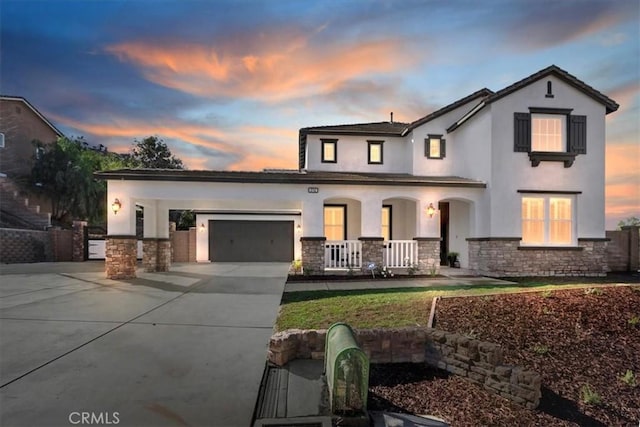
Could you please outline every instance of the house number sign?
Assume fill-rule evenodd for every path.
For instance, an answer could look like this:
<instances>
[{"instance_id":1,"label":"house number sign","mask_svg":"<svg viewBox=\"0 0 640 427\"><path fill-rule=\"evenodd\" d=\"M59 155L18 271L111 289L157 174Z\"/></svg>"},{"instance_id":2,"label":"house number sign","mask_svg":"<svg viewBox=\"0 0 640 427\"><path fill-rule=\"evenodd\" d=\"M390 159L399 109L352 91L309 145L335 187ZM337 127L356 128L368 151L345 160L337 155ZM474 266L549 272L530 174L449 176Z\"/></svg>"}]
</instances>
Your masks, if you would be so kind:
<instances>
[{"instance_id":1,"label":"house number sign","mask_svg":"<svg viewBox=\"0 0 640 427\"><path fill-rule=\"evenodd\" d=\"M308 193L319 193L319 188L317 187L308 187Z\"/></svg>"}]
</instances>

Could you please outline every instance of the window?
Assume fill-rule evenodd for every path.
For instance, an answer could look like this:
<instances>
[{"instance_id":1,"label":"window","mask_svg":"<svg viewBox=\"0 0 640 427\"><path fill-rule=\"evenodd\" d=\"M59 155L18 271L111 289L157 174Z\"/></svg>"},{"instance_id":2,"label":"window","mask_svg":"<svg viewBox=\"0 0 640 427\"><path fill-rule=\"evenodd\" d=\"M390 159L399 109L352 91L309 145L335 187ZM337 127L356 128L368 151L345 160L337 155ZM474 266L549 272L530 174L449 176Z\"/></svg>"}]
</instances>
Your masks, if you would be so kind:
<instances>
[{"instance_id":1,"label":"window","mask_svg":"<svg viewBox=\"0 0 640 427\"><path fill-rule=\"evenodd\" d=\"M564 162L564 167L571 167L577 155L587 153L587 117L582 115L571 115L572 109L529 107L530 113L514 112L514 152L528 152L532 167L538 166L541 161L553 161Z\"/></svg>"},{"instance_id":2,"label":"window","mask_svg":"<svg viewBox=\"0 0 640 427\"><path fill-rule=\"evenodd\" d=\"M531 118L532 120L532 128L531 151L538 152L560 152L565 151L566 143L565 139L566 133L565 127L566 121L566 116L554 114L533 114Z\"/></svg>"},{"instance_id":3,"label":"window","mask_svg":"<svg viewBox=\"0 0 640 427\"><path fill-rule=\"evenodd\" d=\"M392 205L383 205L382 212L381 223L382 231L382 235L385 241L392 240Z\"/></svg>"},{"instance_id":4,"label":"window","mask_svg":"<svg viewBox=\"0 0 640 427\"><path fill-rule=\"evenodd\" d=\"M0 133L0 148L4 148L5 146L5 137L4 133Z\"/></svg>"},{"instance_id":5,"label":"window","mask_svg":"<svg viewBox=\"0 0 640 427\"><path fill-rule=\"evenodd\" d=\"M346 240L346 205L324 205L324 233L327 240Z\"/></svg>"},{"instance_id":6,"label":"window","mask_svg":"<svg viewBox=\"0 0 640 427\"><path fill-rule=\"evenodd\" d=\"M430 159L443 159L445 156L445 141L442 137L442 135L430 135L425 140L425 156Z\"/></svg>"},{"instance_id":7,"label":"window","mask_svg":"<svg viewBox=\"0 0 640 427\"><path fill-rule=\"evenodd\" d=\"M337 140L333 139L332 140L326 139L321 139L321 163L337 163Z\"/></svg>"},{"instance_id":8,"label":"window","mask_svg":"<svg viewBox=\"0 0 640 427\"><path fill-rule=\"evenodd\" d=\"M573 197L549 195L550 196L533 197L527 196L522 198L522 245L571 245L574 243L573 232L574 223L573 204Z\"/></svg>"},{"instance_id":9,"label":"window","mask_svg":"<svg viewBox=\"0 0 640 427\"><path fill-rule=\"evenodd\" d=\"M368 164L383 164L383 141L368 141Z\"/></svg>"}]
</instances>

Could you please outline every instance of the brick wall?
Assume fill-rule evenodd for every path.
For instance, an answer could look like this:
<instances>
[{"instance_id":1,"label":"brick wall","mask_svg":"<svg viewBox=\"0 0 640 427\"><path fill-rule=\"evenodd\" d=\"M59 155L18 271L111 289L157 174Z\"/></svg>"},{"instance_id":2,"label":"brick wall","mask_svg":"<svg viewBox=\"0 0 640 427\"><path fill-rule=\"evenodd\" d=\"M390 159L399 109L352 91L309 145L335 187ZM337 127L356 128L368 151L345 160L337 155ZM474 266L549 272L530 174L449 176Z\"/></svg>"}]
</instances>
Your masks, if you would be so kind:
<instances>
[{"instance_id":1,"label":"brick wall","mask_svg":"<svg viewBox=\"0 0 640 427\"><path fill-rule=\"evenodd\" d=\"M518 238L481 238L479 239L467 239L469 244L469 268L477 274L499 277L548 276L605 276L607 271L606 239L578 239L578 246L570 248L560 248L542 247L530 248L520 246Z\"/></svg>"},{"instance_id":2,"label":"brick wall","mask_svg":"<svg viewBox=\"0 0 640 427\"><path fill-rule=\"evenodd\" d=\"M20 263L43 262L50 262L54 260L50 233L46 231L12 229L0 228L0 263Z\"/></svg>"},{"instance_id":3,"label":"brick wall","mask_svg":"<svg viewBox=\"0 0 640 427\"><path fill-rule=\"evenodd\" d=\"M424 363L463 377L472 382L482 386L487 390L520 404L530 409L537 407L541 397L541 377L538 373L518 367L504 365L502 349L497 344L471 339L465 336L438 330L418 327L402 328L355 330L357 343L367 355L372 363ZM326 334L326 330L298 330L294 329L277 333L271 337L268 355L270 362L281 366L295 359L323 359Z\"/></svg>"}]
</instances>

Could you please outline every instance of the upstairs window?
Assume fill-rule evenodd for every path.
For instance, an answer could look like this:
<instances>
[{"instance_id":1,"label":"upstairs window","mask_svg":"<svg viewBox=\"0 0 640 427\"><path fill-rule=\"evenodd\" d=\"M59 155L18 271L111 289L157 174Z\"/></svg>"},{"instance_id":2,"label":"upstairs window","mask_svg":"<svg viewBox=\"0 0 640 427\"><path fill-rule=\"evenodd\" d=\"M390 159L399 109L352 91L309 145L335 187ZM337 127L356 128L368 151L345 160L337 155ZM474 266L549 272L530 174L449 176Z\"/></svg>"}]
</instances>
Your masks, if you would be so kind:
<instances>
[{"instance_id":1,"label":"upstairs window","mask_svg":"<svg viewBox=\"0 0 640 427\"><path fill-rule=\"evenodd\" d=\"M541 161L557 161L564 162L564 167L570 167L578 154L587 154L587 117L582 115L571 115L571 109L529 107L530 113L514 112L514 152L528 152L532 166L537 167Z\"/></svg>"},{"instance_id":2,"label":"upstairs window","mask_svg":"<svg viewBox=\"0 0 640 427\"><path fill-rule=\"evenodd\" d=\"M5 137L4 133L0 133L0 148L4 148L5 146Z\"/></svg>"},{"instance_id":3,"label":"upstairs window","mask_svg":"<svg viewBox=\"0 0 640 427\"><path fill-rule=\"evenodd\" d=\"M445 141L442 137L442 135L430 135L425 140L425 156L430 159L443 159L445 156Z\"/></svg>"},{"instance_id":4,"label":"upstairs window","mask_svg":"<svg viewBox=\"0 0 640 427\"><path fill-rule=\"evenodd\" d=\"M522 245L542 246L546 245L555 246L565 246L574 244L573 232L574 224L573 197L568 197L548 195L550 196L532 197L522 197Z\"/></svg>"},{"instance_id":5,"label":"upstairs window","mask_svg":"<svg viewBox=\"0 0 640 427\"><path fill-rule=\"evenodd\" d=\"M368 141L368 164L383 164L383 141Z\"/></svg>"},{"instance_id":6,"label":"upstairs window","mask_svg":"<svg viewBox=\"0 0 640 427\"><path fill-rule=\"evenodd\" d=\"M532 126L531 151L538 152L560 152L565 151L566 143L566 116L550 114L532 114L531 118Z\"/></svg>"},{"instance_id":7,"label":"upstairs window","mask_svg":"<svg viewBox=\"0 0 640 427\"><path fill-rule=\"evenodd\" d=\"M337 139L321 139L321 163L337 163Z\"/></svg>"}]
</instances>

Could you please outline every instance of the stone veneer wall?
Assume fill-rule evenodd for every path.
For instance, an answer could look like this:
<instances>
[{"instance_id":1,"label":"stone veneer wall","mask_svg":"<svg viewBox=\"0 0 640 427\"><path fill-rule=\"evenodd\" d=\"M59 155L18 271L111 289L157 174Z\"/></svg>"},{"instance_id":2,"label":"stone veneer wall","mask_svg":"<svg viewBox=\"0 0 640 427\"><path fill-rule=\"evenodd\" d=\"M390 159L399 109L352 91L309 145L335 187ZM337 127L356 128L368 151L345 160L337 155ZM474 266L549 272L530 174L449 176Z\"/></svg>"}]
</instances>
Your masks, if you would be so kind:
<instances>
[{"instance_id":1,"label":"stone veneer wall","mask_svg":"<svg viewBox=\"0 0 640 427\"><path fill-rule=\"evenodd\" d=\"M519 244L520 238L469 238L468 242L469 252L469 269L479 274L497 277L554 276L606 276L607 268L607 256L606 251L607 239L578 239L578 247L524 247Z\"/></svg>"},{"instance_id":2,"label":"stone veneer wall","mask_svg":"<svg viewBox=\"0 0 640 427\"><path fill-rule=\"evenodd\" d=\"M303 272L305 269L307 274L321 274L324 272L325 258L325 247L326 237L301 237L302 253L302 260Z\"/></svg>"},{"instance_id":3,"label":"stone veneer wall","mask_svg":"<svg viewBox=\"0 0 640 427\"><path fill-rule=\"evenodd\" d=\"M541 377L538 373L518 367L503 365L503 354L500 345L468 338L464 336L443 331L418 327L403 328L355 330L356 338L359 345L369 358L371 363L424 363L463 377L474 383L482 386L487 390L520 404L530 409L536 408L539 404L541 396ZM326 330L299 330L295 329L277 333L271 337L268 355L269 361L279 366L296 359L323 359L326 334Z\"/></svg>"},{"instance_id":4,"label":"stone veneer wall","mask_svg":"<svg viewBox=\"0 0 640 427\"><path fill-rule=\"evenodd\" d=\"M137 253L137 236L107 236L105 244L105 265L107 278L112 279L127 279L136 277Z\"/></svg>"},{"instance_id":5,"label":"stone veneer wall","mask_svg":"<svg viewBox=\"0 0 640 427\"><path fill-rule=\"evenodd\" d=\"M374 263L377 266L383 266L384 237L359 237L358 240L362 242L362 268L367 269L370 263Z\"/></svg>"},{"instance_id":6,"label":"stone veneer wall","mask_svg":"<svg viewBox=\"0 0 640 427\"><path fill-rule=\"evenodd\" d=\"M169 271L171 260L171 243L170 239L158 238L145 238L143 241L143 266L147 272Z\"/></svg>"},{"instance_id":7,"label":"stone veneer wall","mask_svg":"<svg viewBox=\"0 0 640 427\"><path fill-rule=\"evenodd\" d=\"M77 262L81 262L86 260L87 250L88 249L84 246L88 244L87 242L86 231L88 225L87 221L73 221L72 227L73 231L73 242L72 257L72 261Z\"/></svg>"},{"instance_id":8,"label":"stone veneer wall","mask_svg":"<svg viewBox=\"0 0 640 427\"><path fill-rule=\"evenodd\" d=\"M423 238L417 237L413 239L417 241L418 261L418 269L421 274L426 274L431 272L435 266L436 275L440 270L440 244L441 238Z\"/></svg>"}]
</instances>

